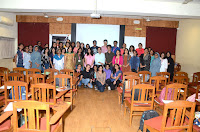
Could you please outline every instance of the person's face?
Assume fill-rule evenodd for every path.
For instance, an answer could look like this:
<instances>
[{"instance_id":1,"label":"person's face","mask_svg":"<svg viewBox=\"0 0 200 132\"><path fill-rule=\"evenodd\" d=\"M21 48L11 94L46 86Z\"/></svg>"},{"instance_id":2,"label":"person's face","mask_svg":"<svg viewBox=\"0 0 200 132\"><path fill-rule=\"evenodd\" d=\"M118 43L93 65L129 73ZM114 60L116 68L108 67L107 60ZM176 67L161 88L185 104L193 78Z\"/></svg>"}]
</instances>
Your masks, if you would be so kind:
<instances>
[{"instance_id":1,"label":"person's face","mask_svg":"<svg viewBox=\"0 0 200 132\"><path fill-rule=\"evenodd\" d=\"M81 53L82 51L82 49L80 49L79 48L78 53Z\"/></svg>"},{"instance_id":2,"label":"person's face","mask_svg":"<svg viewBox=\"0 0 200 132\"><path fill-rule=\"evenodd\" d=\"M111 51L111 47L109 45L107 48L108 51Z\"/></svg>"},{"instance_id":3,"label":"person's face","mask_svg":"<svg viewBox=\"0 0 200 132\"><path fill-rule=\"evenodd\" d=\"M65 49L62 49L62 53L65 53Z\"/></svg>"},{"instance_id":4,"label":"person's face","mask_svg":"<svg viewBox=\"0 0 200 132\"><path fill-rule=\"evenodd\" d=\"M125 54L128 54L128 49L125 49Z\"/></svg>"},{"instance_id":5,"label":"person's face","mask_svg":"<svg viewBox=\"0 0 200 132\"><path fill-rule=\"evenodd\" d=\"M103 69L100 65L99 70L100 71L104 70Z\"/></svg>"},{"instance_id":6,"label":"person's face","mask_svg":"<svg viewBox=\"0 0 200 132\"><path fill-rule=\"evenodd\" d=\"M57 50L59 51L56 53L60 55L61 54L61 50Z\"/></svg>"},{"instance_id":7,"label":"person's face","mask_svg":"<svg viewBox=\"0 0 200 132\"><path fill-rule=\"evenodd\" d=\"M48 48L48 44L45 44L45 48Z\"/></svg>"},{"instance_id":8,"label":"person's face","mask_svg":"<svg viewBox=\"0 0 200 132\"><path fill-rule=\"evenodd\" d=\"M124 48L126 48L126 44L124 42L123 47Z\"/></svg>"},{"instance_id":9,"label":"person's face","mask_svg":"<svg viewBox=\"0 0 200 132\"><path fill-rule=\"evenodd\" d=\"M68 50L68 52L72 52L72 48L70 47Z\"/></svg>"},{"instance_id":10,"label":"person's face","mask_svg":"<svg viewBox=\"0 0 200 132\"><path fill-rule=\"evenodd\" d=\"M149 51L151 51L151 48L148 48Z\"/></svg>"},{"instance_id":11,"label":"person's face","mask_svg":"<svg viewBox=\"0 0 200 132\"><path fill-rule=\"evenodd\" d=\"M58 45L60 41L58 40L56 40L56 42Z\"/></svg>"},{"instance_id":12,"label":"person's face","mask_svg":"<svg viewBox=\"0 0 200 132\"><path fill-rule=\"evenodd\" d=\"M38 50L38 47L35 47L35 52L39 51Z\"/></svg>"},{"instance_id":13,"label":"person's face","mask_svg":"<svg viewBox=\"0 0 200 132\"><path fill-rule=\"evenodd\" d=\"M130 50L133 51L135 49L132 47L130 47Z\"/></svg>"},{"instance_id":14,"label":"person's face","mask_svg":"<svg viewBox=\"0 0 200 132\"><path fill-rule=\"evenodd\" d=\"M146 54L148 54L148 49L145 49L144 52Z\"/></svg>"},{"instance_id":15,"label":"person's face","mask_svg":"<svg viewBox=\"0 0 200 132\"><path fill-rule=\"evenodd\" d=\"M86 68L87 71L91 70L90 69L90 65L87 65Z\"/></svg>"},{"instance_id":16,"label":"person's face","mask_svg":"<svg viewBox=\"0 0 200 132\"><path fill-rule=\"evenodd\" d=\"M41 42L38 42L38 46L41 46Z\"/></svg>"},{"instance_id":17,"label":"person's face","mask_svg":"<svg viewBox=\"0 0 200 132\"><path fill-rule=\"evenodd\" d=\"M84 44L82 42L81 47L82 48L84 48Z\"/></svg>"},{"instance_id":18,"label":"person's face","mask_svg":"<svg viewBox=\"0 0 200 132\"><path fill-rule=\"evenodd\" d=\"M73 48L75 45L75 43L72 43Z\"/></svg>"},{"instance_id":19,"label":"person's face","mask_svg":"<svg viewBox=\"0 0 200 132\"><path fill-rule=\"evenodd\" d=\"M118 65L115 65L115 69L118 70L119 69Z\"/></svg>"},{"instance_id":20,"label":"person's face","mask_svg":"<svg viewBox=\"0 0 200 132\"><path fill-rule=\"evenodd\" d=\"M96 71L97 70L97 66L94 66L94 70Z\"/></svg>"},{"instance_id":21,"label":"person's face","mask_svg":"<svg viewBox=\"0 0 200 132\"><path fill-rule=\"evenodd\" d=\"M48 53L49 49L47 48L45 51L45 53Z\"/></svg>"},{"instance_id":22,"label":"person's face","mask_svg":"<svg viewBox=\"0 0 200 132\"><path fill-rule=\"evenodd\" d=\"M153 50L152 51L151 49L150 54L153 55Z\"/></svg>"},{"instance_id":23,"label":"person's face","mask_svg":"<svg viewBox=\"0 0 200 132\"><path fill-rule=\"evenodd\" d=\"M81 69L81 65L78 65L77 69Z\"/></svg>"},{"instance_id":24,"label":"person's face","mask_svg":"<svg viewBox=\"0 0 200 132\"><path fill-rule=\"evenodd\" d=\"M168 51L167 56L168 57L170 57L170 53Z\"/></svg>"},{"instance_id":25,"label":"person's face","mask_svg":"<svg viewBox=\"0 0 200 132\"><path fill-rule=\"evenodd\" d=\"M25 53L26 51L28 54L29 48L27 46L25 49Z\"/></svg>"},{"instance_id":26,"label":"person's face","mask_svg":"<svg viewBox=\"0 0 200 132\"><path fill-rule=\"evenodd\" d=\"M78 41L77 46L78 47L80 47L80 43Z\"/></svg>"},{"instance_id":27,"label":"person's face","mask_svg":"<svg viewBox=\"0 0 200 132\"><path fill-rule=\"evenodd\" d=\"M53 47L56 47L57 46L56 43L53 43Z\"/></svg>"},{"instance_id":28,"label":"person's face","mask_svg":"<svg viewBox=\"0 0 200 132\"><path fill-rule=\"evenodd\" d=\"M86 45L87 50L89 47L89 45Z\"/></svg>"},{"instance_id":29,"label":"person's face","mask_svg":"<svg viewBox=\"0 0 200 132\"><path fill-rule=\"evenodd\" d=\"M109 69L109 65L106 65L106 69L108 70Z\"/></svg>"},{"instance_id":30,"label":"person's face","mask_svg":"<svg viewBox=\"0 0 200 132\"><path fill-rule=\"evenodd\" d=\"M32 50L34 48L31 46L29 46L29 50Z\"/></svg>"},{"instance_id":31,"label":"person's face","mask_svg":"<svg viewBox=\"0 0 200 132\"><path fill-rule=\"evenodd\" d=\"M55 53L55 49L53 47L52 52L54 55Z\"/></svg>"},{"instance_id":32,"label":"person's face","mask_svg":"<svg viewBox=\"0 0 200 132\"><path fill-rule=\"evenodd\" d=\"M70 42L69 38L68 40L67 38L67 42Z\"/></svg>"},{"instance_id":33,"label":"person's face","mask_svg":"<svg viewBox=\"0 0 200 132\"><path fill-rule=\"evenodd\" d=\"M60 43L60 47L63 47L63 43Z\"/></svg>"},{"instance_id":34,"label":"person's face","mask_svg":"<svg viewBox=\"0 0 200 132\"><path fill-rule=\"evenodd\" d=\"M69 43L66 43L66 47L69 47Z\"/></svg>"},{"instance_id":35,"label":"person's face","mask_svg":"<svg viewBox=\"0 0 200 132\"><path fill-rule=\"evenodd\" d=\"M90 54L91 53L91 49L88 49L88 53Z\"/></svg>"},{"instance_id":36,"label":"person's face","mask_svg":"<svg viewBox=\"0 0 200 132\"><path fill-rule=\"evenodd\" d=\"M165 55L163 53L162 52L161 57L163 60Z\"/></svg>"},{"instance_id":37,"label":"person's face","mask_svg":"<svg viewBox=\"0 0 200 132\"><path fill-rule=\"evenodd\" d=\"M107 41L104 41L104 45L107 45Z\"/></svg>"},{"instance_id":38,"label":"person's face","mask_svg":"<svg viewBox=\"0 0 200 132\"><path fill-rule=\"evenodd\" d=\"M114 47L117 47L117 42L114 42Z\"/></svg>"},{"instance_id":39,"label":"person's face","mask_svg":"<svg viewBox=\"0 0 200 132\"><path fill-rule=\"evenodd\" d=\"M138 45L139 47L140 50L142 47L142 45L141 44Z\"/></svg>"},{"instance_id":40,"label":"person's face","mask_svg":"<svg viewBox=\"0 0 200 132\"><path fill-rule=\"evenodd\" d=\"M137 54L135 50L133 53L134 56L137 56Z\"/></svg>"},{"instance_id":41,"label":"person's face","mask_svg":"<svg viewBox=\"0 0 200 132\"><path fill-rule=\"evenodd\" d=\"M120 54L120 52L118 51L116 51L116 55L119 56Z\"/></svg>"},{"instance_id":42,"label":"person's face","mask_svg":"<svg viewBox=\"0 0 200 132\"><path fill-rule=\"evenodd\" d=\"M25 47L21 44L19 47L20 50L21 48L21 50Z\"/></svg>"},{"instance_id":43,"label":"person's face","mask_svg":"<svg viewBox=\"0 0 200 132\"><path fill-rule=\"evenodd\" d=\"M155 54L154 57L157 58L158 58L158 54Z\"/></svg>"},{"instance_id":44,"label":"person's face","mask_svg":"<svg viewBox=\"0 0 200 132\"><path fill-rule=\"evenodd\" d=\"M101 53L101 48L98 48L98 53Z\"/></svg>"},{"instance_id":45,"label":"person's face","mask_svg":"<svg viewBox=\"0 0 200 132\"><path fill-rule=\"evenodd\" d=\"M96 46L96 42L97 41L93 42L93 45Z\"/></svg>"}]
</instances>

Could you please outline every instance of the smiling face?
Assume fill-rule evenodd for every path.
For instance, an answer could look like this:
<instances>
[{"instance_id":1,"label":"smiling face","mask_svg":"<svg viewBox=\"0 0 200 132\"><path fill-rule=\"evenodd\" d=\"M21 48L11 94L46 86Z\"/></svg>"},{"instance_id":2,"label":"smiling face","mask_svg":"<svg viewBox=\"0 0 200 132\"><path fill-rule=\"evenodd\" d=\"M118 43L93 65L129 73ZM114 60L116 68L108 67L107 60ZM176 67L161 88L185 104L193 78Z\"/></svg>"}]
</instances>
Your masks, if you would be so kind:
<instances>
[{"instance_id":1,"label":"smiling face","mask_svg":"<svg viewBox=\"0 0 200 132\"><path fill-rule=\"evenodd\" d=\"M36 53L38 51L38 47L36 46L34 50L35 50Z\"/></svg>"},{"instance_id":2,"label":"smiling face","mask_svg":"<svg viewBox=\"0 0 200 132\"><path fill-rule=\"evenodd\" d=\"M101 48L98 48L98 53L101 54Z\"/></svg>"},{"instance_id":3,"label":"smiling face","mask_svg":"<svg viewBox=\"0 0 200 132\"><path fill-rule=\"evenodd\" d=\"M158 58L158 54L155 54L154 57L157 58Z\"/></svg>"},{"instance_id":4,"label":"smiling face","mask_svg":"<svg viewBox=\"0 0 200 132\"><path fill-rule=\"evenodd\" d=\"M103 67L101 65L99 68L100 73L101 72L103 71Z\"/></svg>"},{"instance_id":5,"label":"smiling face","mask_svg":"<svg viewBox=\"0 0 200 132\"><path fill-rule=\"evenodd\" d=\"M124 42L122 47L125 49L126 48L126 44Z\"/></svg>"},{"instance_id":6,"label":"smiling face","mask_svg":"<svg viewBox=\"0 0 200 132\"><path fill-rule=\"evenodd\" d=\"M71 45L68 49L68 52L71 53L72 52L72 48Z\"/></svg>"},{"instance_id":7,"label":"smiling face","mask_svg":"<svg viewBox=\"0 0 200 132\"><path fill-rule=\"evenodd\" d=\"M152 49L150 52L150 55L153 55L154 53Z\"/></svg>"},{"instance_id":8,"label":"smiling face","mask_svg":"<svg viewBox=\"0 0 200 132\"><path fill-rule=\"evenodd\" d=\"M169 52L167 52L167 57L170 57L171 56Z\"/></svg>"},{"instance_id":9,"label":"smiling face","mask_svg":"<svg viewBox=\"0 0 200 132\"><path fill-rule=\"evenodd\" d=\"M25 47L25 52L28 53L29 49L28 47Z\"/></svg>"},{"instance_id":10,"label":"smiling face","mask_svg":"<svg viewBox=\"0 0 200 132\"><path fill-rule=\"evenodd\" d=\"M90 65L87 65L86 67L86 71L89 71L90 69Z\"/></svg>"},{"instance_id":11,"label":"smiling face","mask_svg":"<svg viewBox=\"0 0 200 132\"><path fill-rule=\"evenodd\" d=\"M114 47L117 47L117 42L114 42Z\"/></svg>"},{"instance_id":12,"label":"smiling face","mask_svg":"<svg viewBox=\"0 0 200 132\"><path fill-rule=\"evenodd\" d=\"M144 52L146 54L148 54L148 49L145 49Z\"/></svg>"},{"instance_id":13,"label":"smiling face","mask_svg":"<svg viewBox=\"0 0 200 132\"><path fill-rule=\"evenodd\" d=\"M125 51L125 54L127 54L129 53L128 49L125 49L124 53Z\"/></svg>"},{"instance_id":14,"label":"smiling face","mask_svg":"<svg viewBox=\"0 0 200 132\"><path fill-rule=\"evenodd\" d=\"M161 55L162 60L163 58L164 60L165 55L163 52Z\"/></svg>"},{"instance_id":15,"label":"smiling face","mask_svg":"<svg viewBox=\"0 0 200 132\"><path fill-rule=\"evenodd\" d=\"M118 49L116 52L116 56L120 56L120 51Z\"/></svg>"},{"instance_id":16,"label":"smiling face","mask_svg":"<svg viewBox=\"0 0 200 132\"><path fill-rule=\"evenodd\" d=\"M119 67L116 63L115 66L114 65L115 70L119 70Z\"/></svg>"}]
</instances>

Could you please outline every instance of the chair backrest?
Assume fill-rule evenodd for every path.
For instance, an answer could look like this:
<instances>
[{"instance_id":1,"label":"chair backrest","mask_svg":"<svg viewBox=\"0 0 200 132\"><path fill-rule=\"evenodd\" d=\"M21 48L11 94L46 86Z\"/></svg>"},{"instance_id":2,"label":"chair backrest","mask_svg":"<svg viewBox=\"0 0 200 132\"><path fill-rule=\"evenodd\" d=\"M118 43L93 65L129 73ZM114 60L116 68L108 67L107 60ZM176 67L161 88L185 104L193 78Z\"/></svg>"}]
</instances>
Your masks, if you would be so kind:
<instances>
[{"instance_id":1,"label":"chair backrest","mask_svg":"<svg viewBox=\"0 0 200 132\"><path fill-rule=\"evenodd\" d=\"M168 100L175 100L173 101L180 100L186 100L187 92L187 88L188 86L183 84L175 83L167 85L166 84L165 98L163 99ZM170 99L168 95L168 94L170 93L171 94Z\"/></svg>"},{"instance_id":2,"label":"chair backrest","mask_svg":"<svg viewBox=\"0 0 200 132\"><path fill-rule=\"evenodd\" d=\"M27 69L20 67L16 67L18 68L13 68L13 70L15 73L19 73L24 74L24 70L26 73Z\"/></svg>"},{"instance_id":3,"label":"chair backrest","mask_svg":"<svg viewBox=\"0 0 200 132\"><path fill-rule=\"evenodd\" d=\"M27 83L30 84L43 83L45 83L45 79L44 75L38 74L28 74L27 77Z\"/></svg>"},{"instance_id":4,"label":"chair backrest","mask_svg":"<svg viewBox=\"0 0 200 132\"><path fill-rule=\"evenodd\" d=\"M5 74L7 80L8 73L11 71L7 68L5 67L0 67L0 72L6 73Z\"/></svg>"},{"instance_id":5,"label":"chair backrest","mask_svg":"<svg viewBox=\"0 0 200 132\"><path fill-rule=\"evenodd\" d=\"M70 88L72 88L72 76L65 74L57 74L59 75L54 75L54 86L58 85L57 84L61 87L63 87L67 86L67 83L69 80ZM57 79L58 82L56 82Z\"/></svg>"},{"instance_id":6,"label":"chair backrest","mask_svg":"<svg viewBox=\"0 0 200 132\"><path fill-rule=\"evenodd\" d=\"M174 76L173 79L173 83L177 83L184 84L188 85L189 81L188 77L184 76Z\"/></svg>"},{"instance_id":7,"label":"chair backrest","mask_svg":"<svg viewBox=\"0 0 200 132\"><path fill-rule=\"evenodd\" d=\"M60 74L65 74L74 76L74 70L68 69L62 69L61 71L60 69Z\"/></svg>"},{"instance_id":8,"label":"chair backrest","mask_svg":"<svg viewBox=\"0 0 200 132\"><path fill-rule=\"evenodd\" d=\"M125 72L124 71L123 76L133 75L138 76L138 73L134 72Z\"/></svg>"},{"instance_id":9,"label":"chair backrest","mask_svg":"<svg viewBox=\"0 0 200 132\"><path fill-rule=\"evenodd\" d=\"M138 106L134 104L145 104L140 107L147 107L145 108L144 109L148 108L146 109L153 109L154 98L151 98L154 97L155 93L155 87L149 84L139 84L134 86L133 85L132 92L132 96L131 103L132 101L131 108L132 110L133 108L133 107L137 106L138 108ZM133 95L138 94L138 96L136 99L135 96ZM152 96L153 97L150 97L150 93L152 93Z\"/></svg>"},{"instance_id":10,"label":"chair backrest","mask_svg":"<svg viewBox=\"0 0 200 132\"><path fill-rule=\"evenodd\" d=\"M24 81L24 74L18 73L8 73L7 80L8 81Z\"/></svg>"},{"instance_id":11,"label":"chair backrest","mask_svg":"<svg viewBox=\"0 0 200 132\"><path fill-rule=\"evenodd\" d=\"M199 83L200 79L200 72L195 72L197 73L193 73L193 76L192 85L195 86L199 85L200 81Z\"/></svg>"},{"instance_id":12,"label":"chair backrest","mask_svg":"<svg viewBox=\"0 0 200 132\"><path fill-rule=\"evenodd\" d=\"M140 77L138 76L132 75L128 75L124 77L123 78L123 84L126 89L124 90L131 91L132 90L132 86L139 84L140 84Z\"/></svg>"},{"instance_id":13,"label":"chair backrest","mask_svg":"<svg viewBox=\"0 0 200 132\"><path fill-rule=\"evenodd\" d=\"M30 68L32 69L27 69L26 72L27 81L28 80L28 76L27 75L30 74L41 74L41 70L34 68Z\"/></svg>"},{"instance_id":14,"label":"chair backrest","mask_svg":"<svg viewBox=\"0 0 200 132\"><path fill-rule=\"evenodd\" d=\"M160 72L155 74L158 76L162 76L167 78L167 84L169 84L170 80L170 73L168 72Z\"/></svg>"},{"instance_id":15,"label":"chair backrest","mask_svg":"<svg viewBox=\"0 0 200 132\"><path fill-rule=\"evenodd\" d=\"M151 72L147 71L139 71L138 74L141 78L141 83L148 84L149 84L148 80L151 76Z\"/></svg>"},{"instance_id":16,"label":"chair backrest","mask_svg":"<svg viewBox=\"0 0 200 132\"><path fill-rule=\"evenodd\" d=\"M178 64L174 66L174 72L177 72L181 70L181 66L179 62Z\"/></svg>"},{"instance_id":17,"label":"chair backrest","mask_svg":"<svg viewBox=\"0 0 200 132\"><path fill-rule=\"evenodd\" d=\"M164 105L164 110L162 119L161 132L164 132L168 130L170 130L168 131L178 129L180 130L187 129L187 132L192 132L193 123L194 117L195 107L196 103L187 101L182 101L178 100ZM169 119L168 114L170 111L170 117ZM169 120L170 120L172 121L169 122ZM168 123L167 121L168 120Z\"/></svg>"},{"instance_id":18,"label":"chair backrest","mask_svg":"<svg viewBox=\"0 0 200 132\"><path fill-rule=\"evenodd\" d=\"M174 76L184 76L188 77L188 73L179 71L178 71L176 72L175 72Z\"/></svg>"},{"instance_id":19,"label":"chair backrest","mask_svg":"<svg viewBox=\"0 0 200 132\"><path fill-rule=\"evenodd\" d=\"M198 92L199 94L200 85L198 85L196 91L195 101L197 98L198 100Z\"/></svg>"},{"instance_id":20,"label":"chair backrest","mask_svg":"<svg viewBox=\"0 0 200 132\"><path fill-rule=\"evenodd\" d=\"M34 132L38 131L45 132L50 132L50 123L49 125L50 119L50 111L49 104L44 104L46 103L35 101L21 101L19 102L14 102L13 105L13 113L14 131L17 132L25 131ZM22 109L24 117L24 127L18 128L18 114L17 109ZM45 119L46 125L46 130L40 130L42 123L41 125L41 121L40 117L42 111L46 116L46 121Z\"/></svg>"},{"instance_id":21,"label":"chair backrest","mask_svg":"<svg viewBox=\"0 0 200 132\"><path fill-rule=\"evenodd\" d=\"M5 83L7 79L6 78L6 74L4 72L0 72L0 86L4 85L4 83Z\"/></svg>"},{"instance_id":22,"label":"chair backrest","mask_svg":"<svg viewBox=\"0 0 200 132\"><path fill-rule=\"evenodd\" d=\"M32 84L31 86L32 100L43 102L44 102L50 105L55 105L56 103L56 89L54 85L43 83L39 83L35 84ZM35 91L38 90L39 96L39 98L35 98ZM52 96L48 96L50 95L50 90L54 91L53 92Z\"/></svg>"},{"instance_id":23,"label":"chair backrest","mask_svg":"<svg viewBox=\"0 0 200 132\"><path fill-rule=\"evenodd\" d=\"M8 102L10 102L24 100L28 100L28 84L26 82L16 81L6 81L4 87L5 85L4 89L5 95L5 103L7 106ZM8 90L9 89L10 89L10 93L9 95ZM8 96L10 95L10 97Z\"/></svg>"},{"instance_id":24,"label":"chair backrest","mask_svg":"<svg viewBox=\"0 0 200 132\"><path fill-rule=\"evenodd\" d=\"M154 85L156 89L156 91L162 91L162 90L167 84L167 78L162 76L152 76L154 77L150 77L150 84Z\"/></svg>"},{"instance_id":25,"label":"chair backrest","mask_svg":"<svg viewBox=\"0 0 200 132\"><path fill-rule=\"evenodd\" d=\"M44 70L44 74L46 77L48 72L49 73L48 76L49 78L53 79L56 72L56 74L59 74L59 70L51 68L50 69L46 69Z\"/></svg>"}]
</instances>

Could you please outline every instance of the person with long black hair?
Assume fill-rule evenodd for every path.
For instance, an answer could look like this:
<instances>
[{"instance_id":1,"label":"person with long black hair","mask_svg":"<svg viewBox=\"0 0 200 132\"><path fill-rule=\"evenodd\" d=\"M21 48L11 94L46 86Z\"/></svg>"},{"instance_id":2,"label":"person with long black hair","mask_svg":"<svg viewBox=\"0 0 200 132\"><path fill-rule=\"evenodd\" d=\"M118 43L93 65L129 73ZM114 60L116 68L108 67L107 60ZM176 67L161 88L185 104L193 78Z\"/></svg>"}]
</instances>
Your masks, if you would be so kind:
<instances>
[{"instance_id":1,"label":"person with long black hair","mask_svg":"<svg viewBox=\"0 0 200 132\"><path fill-rule=\"evenodd\" d=\"M91 48L88 48L87 53L86 52L84 59L85 57L84 64L85 68L88 63L91 67L92 68L93 68L95 59L95 54L94 56L93 52Z\"/></svg>"},{"instance_id":2,"label":"person with long black hair","mask_svg":"<svg viewBox=\"0 0 200 132\"><path fill-rule=\"evenodd\" d=\"M83 56L82 48L79 48L77 52L74 57L75 61L74 60L75 64L75 68L76 67L80 64L83 68L83 60L84 54Z\"/></svg>"},{"instance_id":3,"label":"person with long black hair","mask_svg":"<svg viewBox=\"0 0 200 132\"><path fill-rule=\"evenodd\" d=\"M105 86L106 74L103 70L103 66L101 64L98 68L98 71L96 73L96 82L97 88L100 92L104 92Z\"/></svg>"},{"instance_id":4,"label":"person with long black hair","mask_svg":"<svg viewBox=\"0 0 200 132\"><path fill-rule=\"evenodd\" d=\"M170 74L170 80L172 81L173 80L174 72L174 61L171 56L171 52L168 51L166 54L167 57L166 57L168 61L168 67L167 72L171 73Z\"/></svg>"}]
</instances>

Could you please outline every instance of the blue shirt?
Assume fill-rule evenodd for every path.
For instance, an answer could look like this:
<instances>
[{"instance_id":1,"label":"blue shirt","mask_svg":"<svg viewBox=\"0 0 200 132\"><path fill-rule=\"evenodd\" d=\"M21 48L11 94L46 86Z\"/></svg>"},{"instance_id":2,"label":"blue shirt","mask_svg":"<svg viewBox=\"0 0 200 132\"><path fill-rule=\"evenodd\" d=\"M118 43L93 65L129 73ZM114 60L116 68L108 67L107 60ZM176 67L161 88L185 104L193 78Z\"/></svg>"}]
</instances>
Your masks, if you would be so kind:
<instances>
[{"instance_id":1,"label":"blue shirt","mask_svg":"<svg viewBox=\"0 0 200 132\"><path fill-rule=\"evenodd\" d=\"M113 77L117 77L121 72L122 75L122 71L121 70L117 71L117 72L113 74ZM115 79L111 79L111 82L115 81ZM121 75L118 80L122 81L121 80Z\"/></svg>"},{"instance_id":2,"label":"blue shirt","mask_svg":"<svg viewBox=\"0 0 200 132\"><path fill-rule=\"evenodd\" d=\"M112 50L111 50L116 56L116 51L121 49L118 47L112 47Z\"/></svg>"},{"instance_id":3,"label":"blue shirt","mask_svg":"<svg viewBox=\"0 0 200 132\"><path fill-rule=\"evenodd\" d=\"M132 58L131 56L130 63L131 69L135 69L137 72L138 66L139 68L140 61L139 57L135 56L133 56Z\"/></svg>"}]
</instances>

